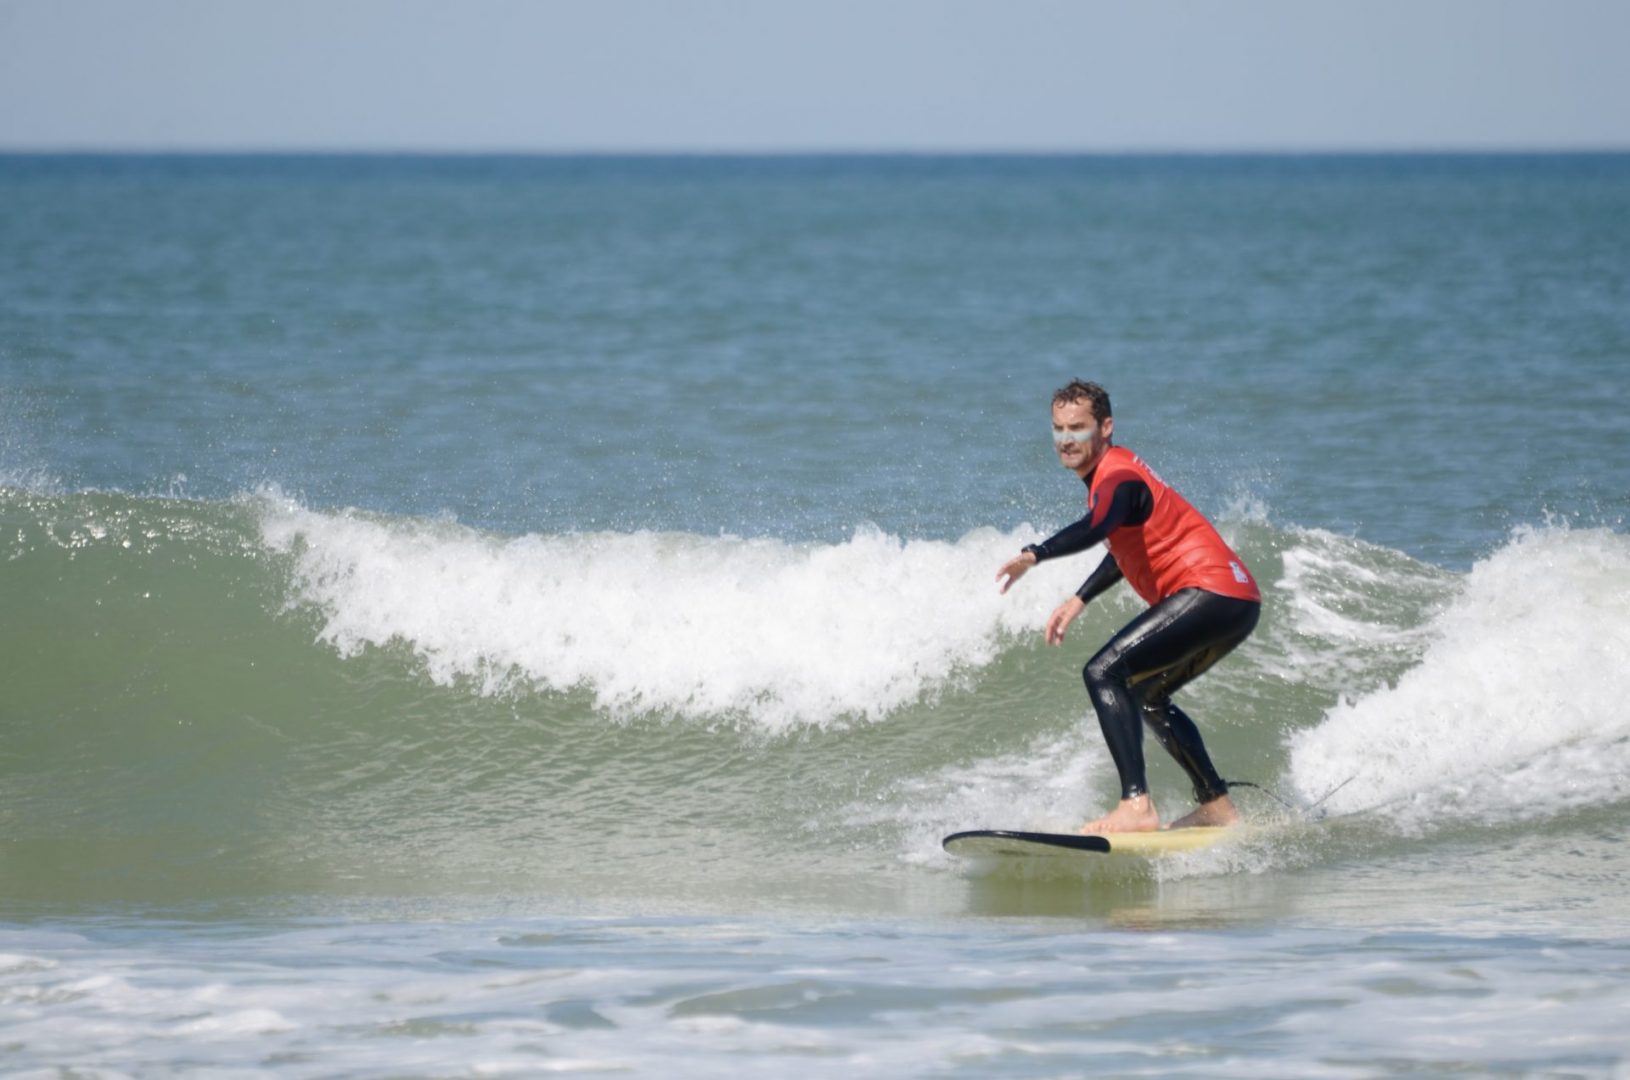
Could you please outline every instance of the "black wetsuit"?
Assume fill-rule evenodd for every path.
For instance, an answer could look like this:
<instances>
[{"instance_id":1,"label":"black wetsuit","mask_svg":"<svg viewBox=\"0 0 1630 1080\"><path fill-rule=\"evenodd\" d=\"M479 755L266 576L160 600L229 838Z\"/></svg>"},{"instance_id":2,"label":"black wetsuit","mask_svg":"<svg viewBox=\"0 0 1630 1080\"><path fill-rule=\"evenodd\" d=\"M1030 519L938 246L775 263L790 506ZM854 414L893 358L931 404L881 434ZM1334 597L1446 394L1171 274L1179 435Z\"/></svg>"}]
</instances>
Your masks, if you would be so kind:
<instances>
[{"instance_id":1,"label":"black wetsuit","mask_svg":"<svg viewBox=\"0 0 1630 1080\"><path fill-rule=\"evenodd\" d=\"M1251 634L1260 616L1260 602L1229 597L1190 587L1157 602L1126 625L1087 662L1082 673L1107 744L1120 774L1123 800L1148 793L1141 727L1145 724L1190 777L1197 800L1203 804L1228 793L1228 787L1211 762L1195 723L1170 700L1172 693L1207 670ZM1039 561L1077 553L1097 544L1118 528L1145 524L1153 511L1153 494L1143 481L1129 478L1120 482L1109 495L1107 508L1087 516L1040 543L1027 547ZM1108 554L1076 593L1085 604L1124 577L1113 556Z\"/></svg>"}]
</instances>

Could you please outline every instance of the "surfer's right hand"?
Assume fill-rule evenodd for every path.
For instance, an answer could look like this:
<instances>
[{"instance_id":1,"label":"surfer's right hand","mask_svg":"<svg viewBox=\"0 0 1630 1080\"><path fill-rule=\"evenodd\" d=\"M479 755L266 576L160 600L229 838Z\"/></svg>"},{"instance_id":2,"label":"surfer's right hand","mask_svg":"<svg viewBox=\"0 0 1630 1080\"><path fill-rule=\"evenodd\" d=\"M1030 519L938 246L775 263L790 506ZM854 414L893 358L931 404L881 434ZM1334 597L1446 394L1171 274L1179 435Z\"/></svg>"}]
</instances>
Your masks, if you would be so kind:
<instances>
[{"instance_id":1,"label":"surfer's right hand","mask_svg":"<svg viewBox=\"0 0 1630 1080\"><path fill-rule=\"evenodd\" d=\"M1037 557L1029 551L1023 551L1017 556L1004 563L997 573L996 578L1000 583L999 594L1005 594L1012 585L1029 569L1037 564Z\"/></svg>"}]
</instances>

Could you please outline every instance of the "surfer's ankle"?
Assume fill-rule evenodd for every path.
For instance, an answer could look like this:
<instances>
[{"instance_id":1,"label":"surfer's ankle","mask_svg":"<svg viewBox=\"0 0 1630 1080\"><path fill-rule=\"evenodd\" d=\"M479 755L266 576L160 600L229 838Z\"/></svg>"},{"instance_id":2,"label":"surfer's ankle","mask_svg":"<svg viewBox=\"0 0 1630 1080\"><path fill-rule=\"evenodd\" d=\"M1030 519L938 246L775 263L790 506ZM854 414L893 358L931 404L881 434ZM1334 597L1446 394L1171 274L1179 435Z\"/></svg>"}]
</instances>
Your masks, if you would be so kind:
<instances>
[{"instance_id":1,"label":"surfer's ankle","mask_svg":"<svg viewBox=\"0 0 1630 1080\"><path fill-rule=\"evenodd\" d=\"M1167 828L1172 829L1195 827L1227 827L1240 824L1241 816L1228 795L1224 794L1197 806L1194 810L1173 822Z\"/></svg>"}]
</instances>

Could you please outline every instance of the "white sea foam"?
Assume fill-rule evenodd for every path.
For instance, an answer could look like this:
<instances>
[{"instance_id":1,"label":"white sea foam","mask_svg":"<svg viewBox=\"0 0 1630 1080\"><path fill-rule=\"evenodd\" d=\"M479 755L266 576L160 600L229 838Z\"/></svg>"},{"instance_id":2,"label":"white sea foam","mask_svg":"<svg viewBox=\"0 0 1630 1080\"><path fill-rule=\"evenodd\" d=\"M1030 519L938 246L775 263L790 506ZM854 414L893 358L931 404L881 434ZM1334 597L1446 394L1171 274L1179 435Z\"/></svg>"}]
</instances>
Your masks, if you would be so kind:
<instances>
[{"instance_id":1,"label":"white sea foam","mask_svg":"<svg viewBox=\"0 0 1630 1080\"><path fill-rule=\"evenodd\" d=\"M487 694L527 686L553 690L585 688L601 708L618 715L645 712L747 717L765 729L880 716L925 697L994 659L1006 634L1036 631L1055 601L1078 583L1080 566L1052 563L1036 569L1015 591L1000 597L993 579L997 565L1039 534L1027 525L1007 534L982 528L954 542L900 539L866 527L841 544L813 544L667 533L495 536L445 521L389 520L351 512L317 513L271 493L261 498L263 540L293 558L295 601L321 613L321 639L347 657L369 647L399 644L411 650L437 684L464 682Z\"/></svg>"},{"instance_id":2,"label":"white sea foam","mask_svg":"<svg viewBox=\"0 0 1630 1080\"><path fill-rule=\"evenodd\" d=\"M941 846L942 837L953 831L994 827L1045 832L1071 832L1099 808L1089 802L1096 774L1109 766L1108 754L1096 732L1078 724L1061 733L1040 736L1019 753L947 767L931 775L900 781L889 798L880 803L858 803L846 814L846 825L892 824L903 829L903 859L914 864L945 865L951 862Z\"/></svg>"},{"instance_id":3,"label":"white sea foam","mask_svg":"<svg viewBox=\"0 0 1630 1080\"><path fill-rule=\"evenodd\" d=\"M1262 670L1296 682L1349 693L1373 690L1401 664L1415 664L1434 634L1430 614L1451 596L1459 576L1389 549L1320 529L1291 529L1280 555L1280 574L1264 595L1272 613L1257 636L1255 655Z\"/></svg>"},{"instance_id":4,"label":"white sea foam","mask_svg":"<svg viewBox=\"0 0 1630 1080\"><path fill-rule=\"evenodd\" d=\"M1419 1074L1620 1075L1624 1057L1623 1021L1630 990L1621 974L1630 954L1622 942L1302 929L1210 931L1148 923L1149 913L1131 908L1123 918L1140 933L1105 928L1095 919L810 924L808 920L729 922L645 918L376 921L208 935L194 927L90 928L78 943L43 942L34 927L0 927L0 947L38 959L25 974L0 975L0 990L42 1005L13 1009L6 1019L7 1075L524 1076L601 1071L684 1080L741 1074L792 1077L1155 1075L1253 1078L1378 1075L1405 1061ZM435 988L435 1003L403 1002L395 991L404 980ZM1249 1009L1216 1007L1243 998Z\"/></svg>"},{"instance_id":5,"label":"white sea foam","mask_svg":"<svg viewBox=\"0 0 1630 1080\"><path fill-rule=\"evenodd\" d=\"M1474 566L1456 597L1434 618L1421 660L1390 685L1342 702L1317 726L1292 738L1290 776L1302 794L1313 797L1356 775L1328 804L1337 812L1372 809L1401 828L1416 830L1442 819L1496 821L1554 816L1567 810L1630 799L1630 574L1630 538L1610 531L1549 528L1519 530L1508 545Z\"/></svg>"}]
</instances>

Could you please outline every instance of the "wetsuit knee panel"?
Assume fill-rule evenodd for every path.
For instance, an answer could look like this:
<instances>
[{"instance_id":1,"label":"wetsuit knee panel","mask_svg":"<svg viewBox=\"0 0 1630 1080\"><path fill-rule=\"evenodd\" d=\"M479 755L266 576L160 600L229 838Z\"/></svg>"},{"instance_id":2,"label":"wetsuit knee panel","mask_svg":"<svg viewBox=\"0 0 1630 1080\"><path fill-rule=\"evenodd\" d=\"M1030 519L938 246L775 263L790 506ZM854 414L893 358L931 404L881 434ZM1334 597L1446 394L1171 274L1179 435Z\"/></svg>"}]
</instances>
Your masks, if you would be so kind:
<instances>
[{"instance_id":1,"label":"wetsuit knee panel","mask_svg":"<svg viewBox=\"0 0 1630 1080\"><path fill-rule=\"evenodd\" d=\"M1110 683L1126 683L1127 674L1121 653L1114 648L1105 648L1093 656L1083 668L1083 678L1089 690Z\"/></svg>"}]
</instances>

